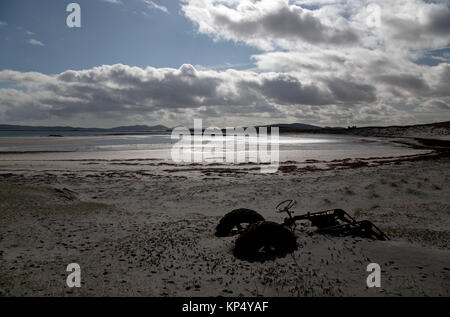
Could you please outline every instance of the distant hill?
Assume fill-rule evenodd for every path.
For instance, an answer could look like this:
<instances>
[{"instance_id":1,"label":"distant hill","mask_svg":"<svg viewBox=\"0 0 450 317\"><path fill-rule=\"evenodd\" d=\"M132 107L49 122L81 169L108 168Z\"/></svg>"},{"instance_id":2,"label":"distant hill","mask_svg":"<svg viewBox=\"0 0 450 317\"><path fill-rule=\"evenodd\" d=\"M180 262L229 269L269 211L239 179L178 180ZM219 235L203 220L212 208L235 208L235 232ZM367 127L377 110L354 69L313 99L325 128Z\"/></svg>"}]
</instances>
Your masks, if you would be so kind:
<instances>
[{"instance_id":1,"label":"distant hill","mask_svg":"<svg viewBox=\"0 0 450 317\"><path fill-rule=\"evenodd\" d=\"M352 127L345 130L347 135L348 134L363 136L392 137L402 137L425 138L450 138L450 121L442 122L428 124L424 124L401 126L382 126L360 127Z\"/></svg>"},{"instance_id":2,"label":"distant hill","mask_svg":"<svg viewBox=\"0 0 450 317\"><path fill-rule=\"evenodd\" d=\"M14 125L0 124L0 130L5 131L82 131L105 132L116 132L151 131L166 131L171 129L161 125L152 126L142 125L126 126L122 126L111 128L86 128L66 126L32 126Z\"/></svg>"},{"instance_id":3,"label":"distant hill","mask_svg":"<svg viewBox=\"0 0 450 317\"><path fill-rule=\"evenodd\" d=\"M318 131L322 129L321 127L307 124L299 123L280 123L276 124L261 125L243 126L238 126L245 129L249 127L253 127L257 129L262 128L267 128L278 127L280 133L293 133L297 132L299 133L304 132L302 133L313 131ZM226 133L226 128L221 129L224 134ZM189 129L192 133L195 130L192 128ZM268 129L269 134L270 133L270 129ZM203 130L205 130L205 127L203 127Z\"/></svg>"},{"instance_id":4,"label":"distant hill","mask_svg":"<svg viewBox=\"0 0 450 317\"><path fill-rule=\"evenodd\" d=\"M261 125L256 125L255 128L268 127L266 128L278 127L280 133L293 133L297 132L299 133L304 132L302 133L309 132L316 132L322 129L321 127L307 124L299 123L277 123L279 124Z\"/></svg>"},{"instance_id":5,"label":"distant hill","mask_svg":"<svg viewBox=\"0 0 450 317\"><path fill-rule=\"evenodd\" d=\"M255 128L264 127L279 127L280 133L315 133L322 134L326 133L337 134L343 134L365 136L400 137L431 138L450 138L450 121L444 122L404 126L387 126L355 127L342 128L340 127L322 127L300 123L284 123L265 125L256 125ZM139 133L159 131L171 131L172 129L162 125L149 126L145 125L120 126L112 128L86 128L66 126L32 126L16 125L0 124L0 131L55 131L66 132L70 131L91 132L102 132L121 133L132 132Z\"/></svg>"},{"instance_id":6,"label":"distant hill","mask_svg":"<svg viewBox=\"0 0 450 317\"><path fill-rule=\"evenodd\" d=\"M32 126L14 125L0 124L0 131L63 131L108 132L115 132L119 133L126 132L134 132L157 131L168 131L173 129L167 127L163 125L157 125L153 126L141 125L121 126L110 128L86 128L66 126ZM281 132L301 132L315 130L319 130L323 128L317 126L299 123L290 123L288 124L282 123L280 124L276 124L256 126L257 127L279 127Z\"/></svg>"},{"instance_id":7,"label":"distant hill","mask_svg":"<svg viewBox=\"0 0 450 317\"><path fill-rule=\"evenodd\" d=\"M321 129L321 127L307 124L299 123L293 123L287 124L281 123L283 124L273 124L268 126L273 127L277 127L291 129L312 130Z\"/></svg>"},{"instance_id":8,"label":"distant hill","mask_svg":"<svg viewBox=\"0 0 450 317\"><path fill-rule=\"evenodd\" d=\"M143 125L135 125L133 126L121 126L109 129L109 130L114 131L164 131L169 130L171 129L162 125L151 126Z\"/></svg>"}]
</instances>

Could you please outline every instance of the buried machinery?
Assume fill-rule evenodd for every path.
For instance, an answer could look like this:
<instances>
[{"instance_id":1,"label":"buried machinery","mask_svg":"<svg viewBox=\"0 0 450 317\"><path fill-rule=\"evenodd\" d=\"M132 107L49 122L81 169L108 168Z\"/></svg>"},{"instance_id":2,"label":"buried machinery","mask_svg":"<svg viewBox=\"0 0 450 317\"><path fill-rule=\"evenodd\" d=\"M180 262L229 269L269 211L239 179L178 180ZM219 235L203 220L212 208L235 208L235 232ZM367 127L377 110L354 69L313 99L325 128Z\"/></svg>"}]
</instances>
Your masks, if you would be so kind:
<instances>
[{"instance_id":1,"label":"buried machinery","mask_svg":"<svg viewBox=\"0 0 450 317\"><path fill-rule=\"evenodd\" d=\"M220 221L216 228L216 236L221 237L240 234L235 243L234 253L236 257L246 258L258 256L260 254L276 254L292 252L297 248L296 238L294 234L296 227L296 221L309 220L312 226L318 227L316 232L326 234L340 236L351 235L380 240L390 240L375 224L367 220L357 221L342 209L334 209L316 212L311 212L301 215L293 216L294 211L291 210L296 203L294 200L285 200L277 205L276 210L279 213L286 212L288 216L281 225L277 223L265 220L260 214L255 211L243 208L234 210L225 215Z\"/></svg>"}]
</instances>

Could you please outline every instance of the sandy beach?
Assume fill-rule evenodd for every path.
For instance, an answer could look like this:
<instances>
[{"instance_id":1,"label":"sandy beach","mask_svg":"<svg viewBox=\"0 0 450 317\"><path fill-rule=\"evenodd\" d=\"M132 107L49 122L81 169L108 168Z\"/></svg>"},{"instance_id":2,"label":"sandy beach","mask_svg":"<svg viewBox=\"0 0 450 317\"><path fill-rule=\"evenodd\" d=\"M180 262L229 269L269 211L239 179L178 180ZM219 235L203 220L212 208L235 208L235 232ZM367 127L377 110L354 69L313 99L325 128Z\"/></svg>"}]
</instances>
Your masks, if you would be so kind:
<instances>
[{"instance_id":1,"label":"sandy beach","mask_svg":"<svg viewBox=\"0 0 450 317\"><path fill-rule=\"evenodd\" d=\"M209 165L176 165L160 160L1 160L0 165L0 296L311 296L450 296L450 176L448 152L426 150L424 154L395 157L298 162L292 161L283 162L276 174L261 174L257 166L250 164L235 166ZM306 223L298 226L296 232L298 249L291 254L270 260L252 262L236 259L232 253L235 237L218 238L213 234L220 217L234 209L243 207L256 210L268 220L281 222L284 216L275 212L276 203L288 198L297 200L296 214L333 208L342 208L357 219L370 219L390 237L390 241L376 241L355 237L335 237L314 233ZM81 266L82 288L68 288L66 266L73 261ZM381 266L381 288L368 288L366 266L373 262Z\"/></svg>"},{"instance_id":2,"label":"sandy beach","mask_svg":"<svg viewBox=\"0 0 450 317\"><path fill-rule=\"evenodd\" d=\"M0 0L0 299L16 313L22 306L47 312L94 311L82 302L102 302L101 315L106 307L129 314L140 302L144 312L195 312L209 314L257 311L256 304L264 303L261 312L280 315L282 309L303 313L308 309L332 316L337 312L384 315L396 303L400 311L435 308L450 296L450 0L357 1L325 0L181 0L177 1L147 0L48 1ZM422 297L440 297L429 304L422 304ZM233 302L240 308L228 309ZM400 300L389 297L415 297Z\"/></svg>"}]
</instances>

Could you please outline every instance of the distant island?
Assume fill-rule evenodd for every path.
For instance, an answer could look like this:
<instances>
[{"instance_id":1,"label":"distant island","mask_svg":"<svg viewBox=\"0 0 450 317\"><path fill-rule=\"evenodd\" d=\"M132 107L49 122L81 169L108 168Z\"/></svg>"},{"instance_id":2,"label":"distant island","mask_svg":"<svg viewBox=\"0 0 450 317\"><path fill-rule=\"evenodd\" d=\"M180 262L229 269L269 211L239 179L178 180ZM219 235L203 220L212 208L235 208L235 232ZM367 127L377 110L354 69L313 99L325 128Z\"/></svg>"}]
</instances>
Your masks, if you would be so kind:
<instances>
[{"instance_id":1,"label":"distant island","mask_svg":"<svg viewBox=\"0 0 450 317\"><path fill-rule=\"evenodd\" d=\"M16 125L0 124L0 131L53 131L57 132L58 131L65 132L69 131L92 132L135 132L158 131L169 131L172 129L161 125L150 126L144 125L122 126L111 128L88 128L65 126L32 126Z\"/></svg>"},{"instance_id":2,"label":"distant island","mask_svg":"<svg viewBox=\"0 0 450 317\"><path fill-rule=\"evenodd\" d=\"M398 126L375 126L359 127L353 126L345 127L322 127L308 124L298 123L283 123L264 125L256 125L255 128L266 127L278 127L281 133L309 133L332 134L342 134L375 137L392 137L439 138L448 138L450 135L450 121L436 123ZM109 133L113 134L117 133L122 134L131 133L149 133L162 132L169 133L173 129L162 125L149 126L147 125L141 125L121 126L110 128L88 128L65 126L32 126L18 125L0 124L0 131L33 131L64 132L94 132Z\"/></svg>"},{"instance_id":3,"label":"distant island","mask_svg":"<svg viewBox=\"0 0 450 317\"><path fill-rule=\"evenodd\" d=\"M440 122L427 124L423 124L399 126L372 126L362 127L350 126L346 128L338 127L327 127L301 128L299 124L283 125L278 125L280 128L280 132L312 133L329 134L341 134L362 136L369 137L398 137L421 138L450 138L450 121L446 121L444 122Z\"/></svg>"}]
</instances>

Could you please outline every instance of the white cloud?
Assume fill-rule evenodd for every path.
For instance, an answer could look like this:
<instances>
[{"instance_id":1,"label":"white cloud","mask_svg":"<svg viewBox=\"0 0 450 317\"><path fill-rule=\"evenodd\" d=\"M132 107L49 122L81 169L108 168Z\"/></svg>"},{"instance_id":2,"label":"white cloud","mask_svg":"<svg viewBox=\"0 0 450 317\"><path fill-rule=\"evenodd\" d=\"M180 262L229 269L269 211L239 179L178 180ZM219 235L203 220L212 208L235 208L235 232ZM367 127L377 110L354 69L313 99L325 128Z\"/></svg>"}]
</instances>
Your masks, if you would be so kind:
<instances>
[{"instance_id":1,"label":"white cloud","mask_svg":"<svg viewBox=\"0 0 450 317\"><path fill-rule=\"evenodd\" d=\"M373 49L378 48L406 51L447 47L450 34L450 13L447 2L427 2L420 0L404 0L400 1L380 0L365 0L343 1L338 0L322 1L250 0L237 1L233 0L183 0L182 9L186 17L194 23L199 33L207 34L216 39L226 39L245 43L269 51L280 49L287 50L307 50L323 48L333 48L340 49L355 46Z\"/></svg>"},{"instance_id":2,"label":"white cloud","mask_svg":"<svg viewBox=\"0 0 450 317\"><path fill-rule=\"evenodd\" d=\"M5 27L9 24L8 23L4 21L0 21L0 28Z\"/></svg>"},{"instance_id":3,"label":"white cloud","mask_svg":"<svg viewBox=\"0 0 450 317\"><path fill-rule=\"evenodd\" d=\"M168 14L169 12L167 8L165 6L159 5L153 1L149 0L143 0L143 1L147 6L150 9L154 9L159 10L163 12Z\"/></svg>"},{"instance_id":4,"label":"white cloud","mask_svg":"<svg viewBox=\"0 0 450 317\"><path fill-rule=\"evenodd\" d=\"M104 0L102 1L114 4L121 4L123 3L119 0Z\"/></svg>"},{"instance_id":5,"label":"white cloud","mask_svg":"<svg viewBox=\"0 0 450 317\"><path fill-rule=\"evenodd\" d=\"M21 87L0 90L0 120L9 122L47 120L61 123L87 116L92 121L112 120L118 123L130 122L157 122L170 125L187 124L192 117L202 117L217 125L269 123L274 120L289 121L299 121L327 125L370 122L409 123L416 119L410 111L423 104L425 96L429 99L447 100L450 96L448 85L450 73L450 64L433 67L419 78L398 78L394 76L410 76L396 73L390 77L362 80L357 77L338 77L331 72L310 80L301 73L239 71L230 69L225 71L197 70L191 65L184 65L179 68L140 68L118 64L77 71L70 70L54 76L37 73L26 73L8 70L0 71L0 81ZM436 120L443 120L445 116L441 112ZM401 108L388 105L392 104L401 104Z\"/></svg>"},{"instance_id":6,"label":"white cloud","mask_svg":"<svg viewBox=\"0 0 450 317\"><path fill-rule=\"evenodd\" d=\"M310 45L351 45L359 42L357 30L351 28L346 19L339 17L329 21L323 19L323 13L316 10L310 10L294 4L290 4L287 0L236 1L208 0L184 0L182 7L185 16L195 23L199 32L210 35L216 39L225 39L246 43L264 50L272 50L277 48L290 49Z\"/></svg>"},{"instance_id":7,"label":"white cloud","mask_svg":"<svg viewBox=\"0 0 450 317\"><path fill-rule=\"evenodd\" d=\"M448 97L450 82L447 55L432 57L441 64L434 67L417 64L417 60L438 49L448 49L450 41L450 12L447 1L402 0L398 1L382 0L313 0L299 1L277 0L183 0L182 9L185 16L193 22L197 32L211 36L215 40L230 40L258 48L261 52L252 56L258 71L284 73L296 77L302 82L311 82L325 85L333 95L335 104L348 103L347 111L357 104L350 113L338 113L354 120L380 120L409 120L412 115L405 115L405 111L410 111L432 98ZM313 113L323 118L325 109L333 109L329 106ZM369 114L370 107L379 107L376 113ZM388 112L388 105L393 105ZM436 116L437 121L443 117Z\"/></svg>"},{"instance_id":8,"label":"white cloud","mask_svg":"<svg viewBox=\"0 0 450 317\"><path fill-rule=\"evenodd\" d=\"M34 39L30 39L28 42L29 44L34 45L41 46L45 46L45 44L38 40Z\"/></svg>"}]
</instances>

